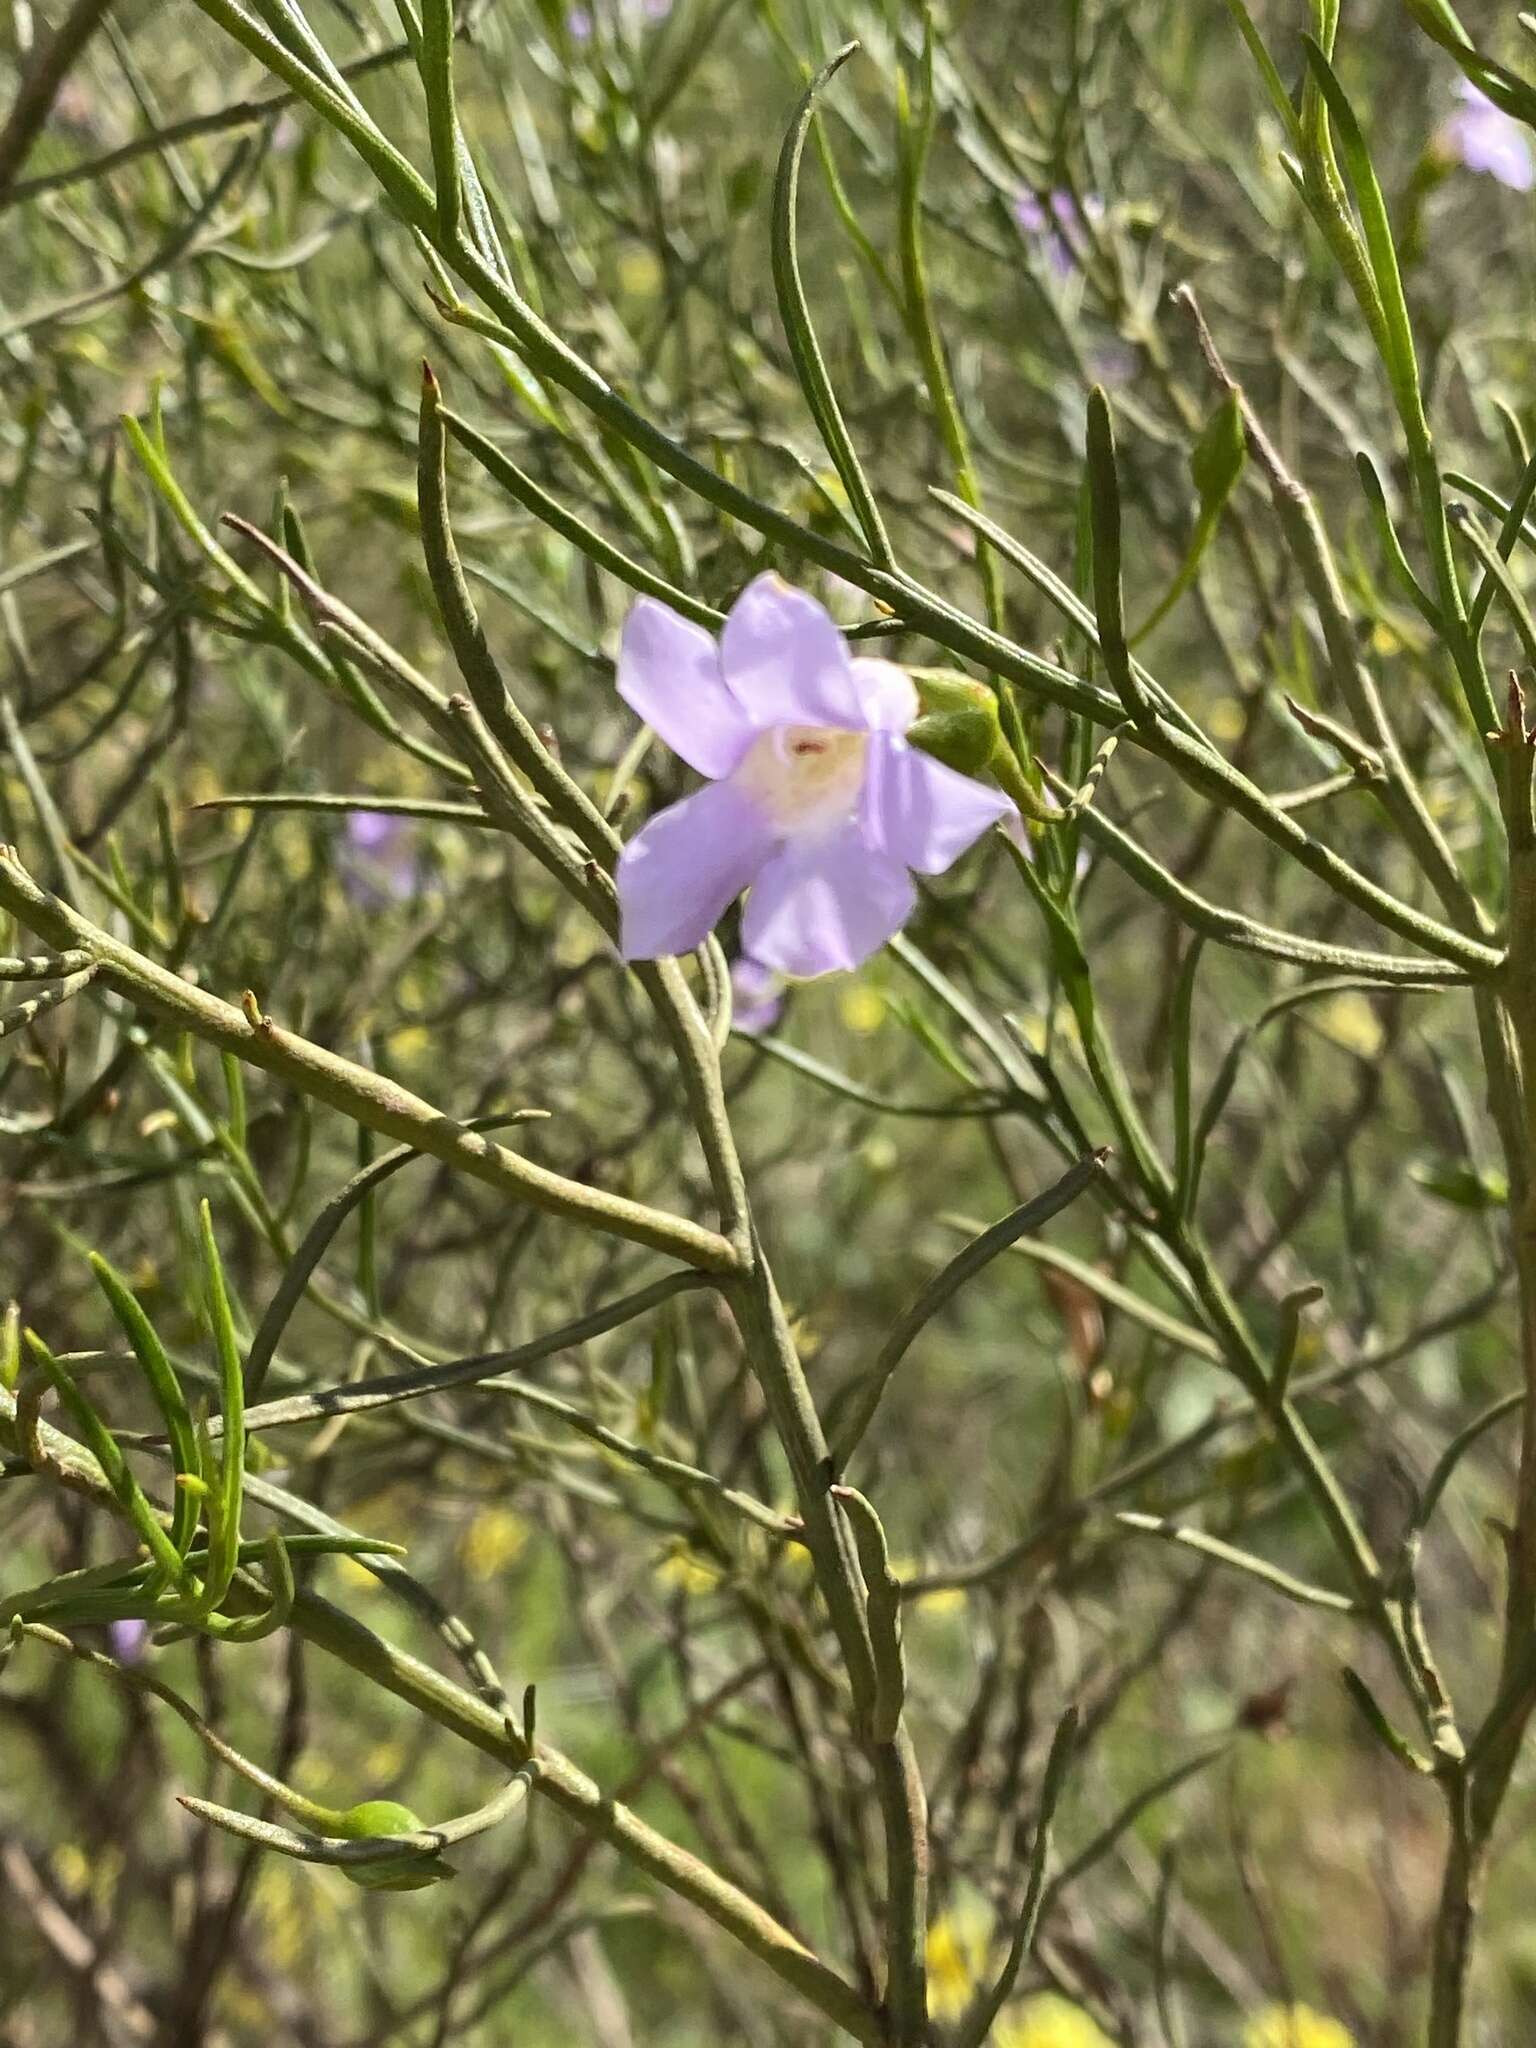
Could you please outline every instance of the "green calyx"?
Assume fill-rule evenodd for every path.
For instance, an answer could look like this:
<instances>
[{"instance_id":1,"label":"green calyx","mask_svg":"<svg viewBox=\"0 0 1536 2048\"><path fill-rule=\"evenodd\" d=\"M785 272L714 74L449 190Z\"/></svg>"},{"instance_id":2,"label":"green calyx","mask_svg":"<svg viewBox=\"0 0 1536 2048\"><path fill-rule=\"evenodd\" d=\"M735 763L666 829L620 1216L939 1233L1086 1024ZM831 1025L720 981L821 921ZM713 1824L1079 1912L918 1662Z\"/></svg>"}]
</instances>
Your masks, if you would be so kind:
<instances>
[{"instance_id":1,"label":"green calyx","mask_svg":"<svg viewBox=\"0 0 1536 2048\"><path fill-rule=\"evenodd\" d=\"M1060 811L1045 800L1021 767L1002 730L996 694L985 685L955 671L936 669L909 670L924 710L905 735L911 744L960 773L975 776L986 772L1013 801L1024 819L1035 825L1060 822Z\"/></svg>"},{"instance_id":2,"label":"green calyx","mask_svg":"<svg viewBox=\"0 0 1536 2048\"><path fill-rule=\"evenodd\" d=\"M973 776L989 767L1003 747L995 695L986 686L955 671L920 669L910 671L922 705L922 714L906 733L910 743L959 772Z\"/></svg>"}]
</instances>

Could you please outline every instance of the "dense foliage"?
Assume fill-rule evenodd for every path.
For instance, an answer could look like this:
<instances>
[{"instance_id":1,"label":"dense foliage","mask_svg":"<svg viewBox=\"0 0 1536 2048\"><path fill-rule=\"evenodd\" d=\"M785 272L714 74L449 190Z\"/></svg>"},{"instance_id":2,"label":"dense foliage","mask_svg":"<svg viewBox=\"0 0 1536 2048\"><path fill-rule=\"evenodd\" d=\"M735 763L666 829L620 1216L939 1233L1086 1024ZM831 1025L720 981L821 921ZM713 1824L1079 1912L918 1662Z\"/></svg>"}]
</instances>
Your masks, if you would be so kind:
<instances>
[{"instance_id":1,"label":"dense foliage","mask_svg":"<svg viewBox=\"0 0 1536 2048\"><path fill-rule=\"evenodd\" d=\"M0 152L0 1301L0 1976L5 2041L774 2048L839 2040L951 2048L1486 2048L1527 2039L1536 1999L1525 1735L1536 1685L1536 876L1528 614L1534 59L1505 11L1403 0L997 0L588 0L65 0L8 10ZM922 750L1009 794L1023 819L918 883L906 930L854 972L783 984L745 958L739 909L687 960L622 962L613 877L620 843L698 783L615 689L621 625L640 596L710 629L765 570L826 604L857 653L914 673Z\"/></svg>"}]
</instances>

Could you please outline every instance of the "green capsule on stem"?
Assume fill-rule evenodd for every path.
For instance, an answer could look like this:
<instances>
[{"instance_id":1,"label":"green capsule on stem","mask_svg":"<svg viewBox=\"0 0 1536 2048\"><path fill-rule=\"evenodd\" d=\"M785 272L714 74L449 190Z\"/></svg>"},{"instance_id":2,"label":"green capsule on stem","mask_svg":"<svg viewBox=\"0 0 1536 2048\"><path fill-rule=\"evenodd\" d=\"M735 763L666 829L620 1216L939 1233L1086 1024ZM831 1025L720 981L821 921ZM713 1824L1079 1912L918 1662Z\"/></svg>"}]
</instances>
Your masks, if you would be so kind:
<instances>
[{"instance_id":1,"label":"green capsule on stem","mask_svg":"<svg viewBox=\"0 0 1536 2048\"><path fill-rule=\"evenodd\" d=\"M922 714L907 732L910 743L962 774L976 775L990 766L1002 742L995 694L983 684L954 671L923 669L911 672L922 707Z\"/></svg>"},{"instance_id":2,"label":"green capsule on stem","mask_svg":"<svg viewBox=\"0 0 1536 2048\"><path fill-rule=\"evenodd\" d=\"M413 1851L369 1865L342 1865L342 1874L355 1885L368 1890L402 1891L426 1888L456 1874L440 1855L429 1855ZM419 1833L424 1824L409 1808L396 1801L380 1799L359 1803L337 1816L337 1833L348 1839L366 1839Z\"/></svg>"}]
</instances>

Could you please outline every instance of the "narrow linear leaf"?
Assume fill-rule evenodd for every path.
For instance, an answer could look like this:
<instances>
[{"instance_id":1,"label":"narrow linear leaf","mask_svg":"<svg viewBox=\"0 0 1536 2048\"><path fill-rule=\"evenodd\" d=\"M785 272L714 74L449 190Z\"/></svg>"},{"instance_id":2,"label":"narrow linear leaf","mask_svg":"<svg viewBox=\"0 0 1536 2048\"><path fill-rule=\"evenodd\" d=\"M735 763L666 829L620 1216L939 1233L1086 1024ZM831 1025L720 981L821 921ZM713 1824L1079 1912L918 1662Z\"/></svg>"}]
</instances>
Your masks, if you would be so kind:
<instances>
[{"instance_id":1,"label":"narrow linear leaf","mask_svg":"<svg viewBox=\"0 0 1536 2048\"><path fill-rule=\"evenodd\" d=\"M68 1372L34 1331L25 1332L30 1351L57 1394L61 1404L99 1465L119 1506L128 1517L158 1565L175 1584L183 1580L182 1558L130 1469L115 1438Z\"/></svg>"},{"instance_id":2,"label":"narrow linear leaf","mask_svg":"<svg viewBox=\"0 0 1536 2048\"><path fill-rule=\"evenodd\" d=\"M402 1144L379 1156L347 1181L320 1209L293 1255L252 1339L248 1354L245 1381L247 1397L253 1402L261 1391L284 1330L335 1235L360 1201L408 1162L427 1156L412 1146ZM489 1131L543 1118L548 1113L531 1109L498 1113L466 1121L465 1129L475 1132Z\"/></svg>"},{"instance_id":3,"label":"narrow linear leaf","mask_svg":"<svg viewBox=\"0 0 1536 2048\"><path fill-rule=\"evenodd\" d=\"M418 62L426 98L429 135L435 181L438 223L443 238L451 243L458 233L461 204L458 127L453 72L454 7L451 0L422 0Z\"/></svg>"},{"instance_id":4,"label":"narrow linear leaf","mask_svg":"<svg viewBox=\"0 0 1536 2048\"><path fill-rule=\"evenodd\" d=\"M178 1378L148 1316L120 1274L97 1252L89 1256L93 1273L142 1368L167 1429L176 1477L199 1475L198 1452L190 1413ZM179 1555L187 1557L199 1518L197 1497L190 1488L176 1484L172 1516L171 1539Z\"/></svg>"},{"instance_id":5,"label":"narrow linear leaf","mask_svg":"<svg viewBox=\"0 0 1536 2048\"><path fill-rule=\"evenodd\" d=\"M1044 1900L1055 1814L1077 1743L1079 1712L1075 1706L1068 1708L1055 1732L1042 1784L1024 1899L1007 1956L994 1984L977 1998L958 2031L960 2048L983 2048L1032 1948Z\"/></svg>"},{"instance_id":6,"label":"narrow linear leaf","mask_svg":"<svg viewBox=\"0 0 1536 2048\"><path fill-rule=\"evenodd\" d=\"M245 1441L244 1417L245 1386L237 1339L222 1266L214 1235L209 1202L205 1199L199 1203L198 1219L205 1297L219 1371L222 1425L217 1485L210 1497L210 1567L205 1596L210 1607L217 1606L229 1588L238 1554L244 1475Z\"/></svg>"},{"instance_id":7,"label":"narrow linear leaf","mask_svg":"<svg viewBox=\"0 0 1536 2048\"><path fill-rule=\"evenodd\" d=\"M1099 385L1089 392L1087 411L1087 472L1091 513L1093 585L1100 651L1113 686L1134 723L1145 724L1153 715L1152 704L1131 660L1124 627L1121 567L1121 506L1113 425L1107 398Z\"/></svg>"},{"instance_id":8,"label":"narrow linear leaf","mask_svg":"<svg viewBox=\"0 0 1536 2048\"><path fill-rule=\"evenodd\" d=\"M1109 1156L1107 1147L1090 1153L1047 1189L1014 1210L954 1256L920 1292L889 1334L871 1371L854 1396L852 1412L837 1436L834 1458L839 1469L845 1467L872 1420L890 1380L904 1355L929 1321L980 1271L1014 1242L1064 1210L1099 1176Z\"/></svg>"},{"instance_id":9,"label":"narrow linear leaf","mask_svg":"<svg viewBox=\"0 0 1536 2048\"><path fill-rule=\"evenodd\" d=\"M895 568L893 553L880 511L849 434L814 329L799 264L797 229L798 188L803 151L818 97L834 75L859 49L852 41L834 55L811 82L796 111L780 152L773 203L771 246L772 273L781 316L799 381L828 453L845 488L873 557L885 568Z\"/></svg>"},{"instance_id":10,"label":"narrow linear leaf","mask_svg":"<svg viewBox=\"0 0 1536 2048\"><path fill-rule=\"evenodd\" d=\"M1176 1208L1180 1216L1189 1217L1193 1175L1192 1082L1192 1017L1195 982L1205 939L1196 933L1185 952L1175 989L1170 1022L1170 1057L1172 1069Z\"/></svg>"}]
</instances>

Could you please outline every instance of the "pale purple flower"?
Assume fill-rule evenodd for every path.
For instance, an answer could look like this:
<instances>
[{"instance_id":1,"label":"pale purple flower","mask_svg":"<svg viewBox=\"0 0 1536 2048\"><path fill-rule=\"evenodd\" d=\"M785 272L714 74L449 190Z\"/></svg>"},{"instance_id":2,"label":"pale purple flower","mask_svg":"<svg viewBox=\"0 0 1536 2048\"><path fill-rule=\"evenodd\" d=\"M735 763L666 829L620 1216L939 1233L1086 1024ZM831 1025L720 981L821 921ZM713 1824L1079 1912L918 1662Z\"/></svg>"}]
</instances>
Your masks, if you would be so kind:
<instances>
[{"instance_id":1,"label":"pale purple flower","mask_svg":"<svg viewBox=\"0 0 1536 2048\"><path fill-rule=\"evenodd\" d=\"M911 872L942 873L990 826L1011 812L1009 800L909 746L904 736L920 710L911 678L889 661L853 656L828 613L811 596L764 574L742 592L716 641L655 599L637 600L625 620L618 663L618 692L677 754L709 779L706 787L656 816L625 848L618 869L622 954L630 961L686 952L700 945L733 899L750 887L742 927L743 952L766 968L798 978L855 967L899 931L916 903Z\"/></svg>"},{"instance_id":2,"label":"pale purple flower","mask_svg":"<svg viewBox=\"0 0 1536 2048\"><path fill-rule=\"evenodd\" d=\"M1494 104L1476 85L1463 77L1455 89L1464 104L1442 122L1437 139L1445 153L1471 170L1489 173L1512 190L1529 193L1536 184L1536 163L1525 127Z\"/></svg>"},{"instance_id":3,"label":"pale purple flower","mask_svg":"<svg viewBox=\"0 0 1536 2048\"><path fill-rule=\"evenodd\" d=\"M338 866L344 890L353 901L364 906L391 900L404 900L415 893L419 878L413 843L412 821L402 815L369 810L349 811L344 830L345 852Z\"/></svg>"},{"instance_id":4,"label":"pale purple flower","mask_svg":"<svg viewBox=\"0 0 1536 2048\"><path fill-rule=\"evenodd\" d=\"M1080 265L1085 224L1101 220L1104 212L1103 200L1096 194L1086 194L1080 204L1069 191L1060 188L1046 198L1026 189L1013 201L1013 217L1029 241L1044 254L1053 271L1064 280Z\"/></svg>"},{"instance_id":5,"label":"pale purple flower","mask_svg":"<svg viewBox=\"0 0 1536 2048\"><path fill-rule=\"evenodd\" d=\"M405 820L397 815L380 811L359 810L348 813L345 835L351 845L370 854L388 849L404 829Z\"/></svg>"},{"instance_id":6,"label":"pale purple flower","mask_svg":"<svg viewBox=\"0 0 1536 2048\"><path fill-rule=\"evenodd\" d=\"M107 1635L111 1653L121 1664L133 1666L142 1661L148 1645L149 1625L145 1620L137 1618L116 1619L107 1624Z\"/></svg>"},{"instance_id":7,"label":"pale purple flower","mask_svg":"<svg viewBox=\"0 0 1536 2048\"><path fill-rule=\"evenodd\" d=\"M783 981L779 975L759 962L744 956L734 963L731 972L733 1028L743 1035L756 1036L771 1030L778 1020L784 1007Z\"/></svg>"},{"instance_id":8,"label":"pale purple flower","mask_svg":"<svg viewBox=\"0 0 1536 2048\"><path fill-rule=\"evenodd\" d=\"M1138 354L1133 345L1115 336L1092 346L1086 352L1086 367L1092 380L1109 390L1123 389L1134 381L1138 370Z\"/></svg>"},{"instance_id":9,"label":"pale purple flower","mask_svg":"<svg viewBox=\"0 0 1536 2048\"><path fill-rule=\"evenodd\" d=\"M565 19L566 32L574 43L584 44L591 40L595 29L595 16L588 6L579 4L568 9ZM637 15L640 23L660 21L668 16L673 0L638 0L638 6L624 6L621 1L620 14L632 22Z\"/></svg>"}]
</instances>

